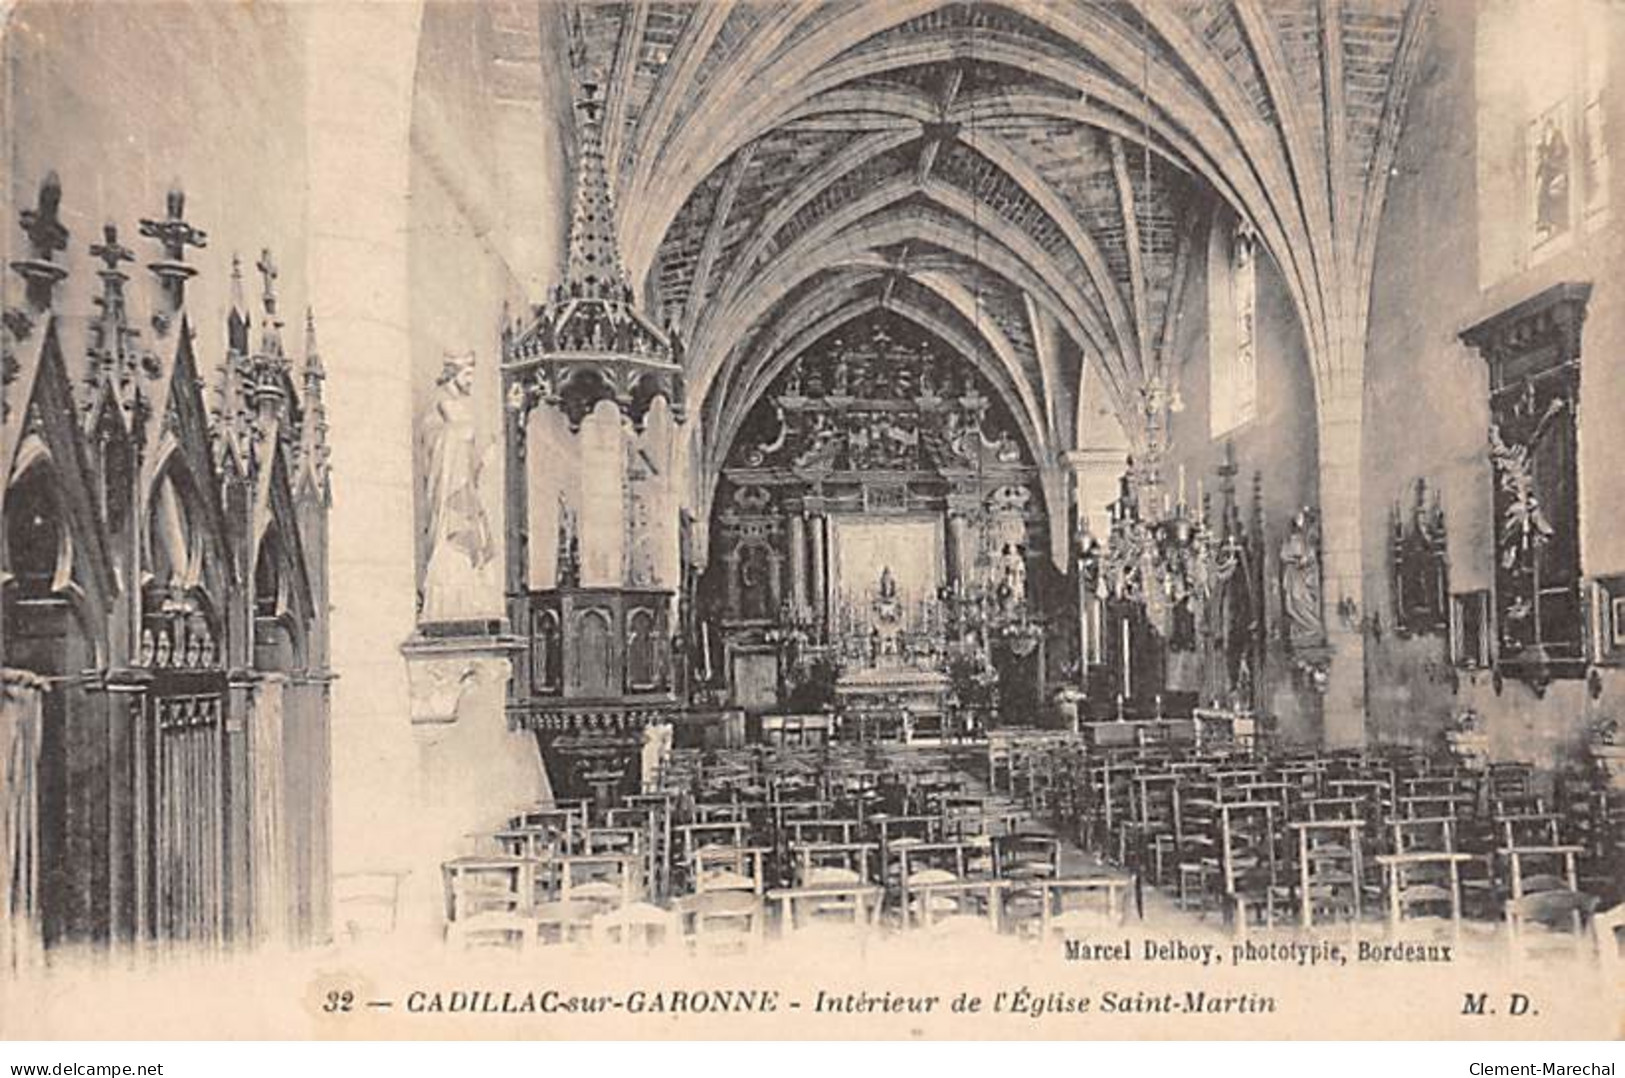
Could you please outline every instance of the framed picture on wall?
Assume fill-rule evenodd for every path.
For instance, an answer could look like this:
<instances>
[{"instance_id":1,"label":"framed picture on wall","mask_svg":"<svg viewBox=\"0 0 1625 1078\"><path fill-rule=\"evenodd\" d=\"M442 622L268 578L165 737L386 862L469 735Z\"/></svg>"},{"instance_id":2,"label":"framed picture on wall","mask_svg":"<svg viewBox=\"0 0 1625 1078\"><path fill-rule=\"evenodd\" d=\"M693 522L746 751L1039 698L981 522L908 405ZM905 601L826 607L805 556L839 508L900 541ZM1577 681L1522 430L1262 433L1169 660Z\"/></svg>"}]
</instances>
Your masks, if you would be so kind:
<instances>
[{"instance_id":1,"label":"framed picture on wall","mask_svg":"<svg viewBox=\"0 0 1625 1078\"><path fill-rule=\"evenodd\" d=\"M1592 585L1591 621L1593 662L1601 664L1625 665L1625 574L1594 578Z\"/></svg>"},{"instance_id":2,"label":"framed picture on wall","mask_svg":"<svg viewBox=\"0 0 1625 1078\"><path fill-rule=\"evenodd\" d=\"M1563 98L1541 111L1527 126L1525 140L1531 251L1537 260L1570 238L1574 212L1574 141L1570 122L1572 110L1569 99Z\"/></svg>"},{"instance_id":3,"label":"framed picture on wall","mask_svg":"<svg viewBox=\"0 0 1625 1078\"><path fill-rule=\"evenodd\" d=\"M1459 668L1474 670L1487 669L1491 664L1490 602L1487 588L1454 594L1451 598L1450 643L1452 663Z\"/></svg>"}]
</instances>

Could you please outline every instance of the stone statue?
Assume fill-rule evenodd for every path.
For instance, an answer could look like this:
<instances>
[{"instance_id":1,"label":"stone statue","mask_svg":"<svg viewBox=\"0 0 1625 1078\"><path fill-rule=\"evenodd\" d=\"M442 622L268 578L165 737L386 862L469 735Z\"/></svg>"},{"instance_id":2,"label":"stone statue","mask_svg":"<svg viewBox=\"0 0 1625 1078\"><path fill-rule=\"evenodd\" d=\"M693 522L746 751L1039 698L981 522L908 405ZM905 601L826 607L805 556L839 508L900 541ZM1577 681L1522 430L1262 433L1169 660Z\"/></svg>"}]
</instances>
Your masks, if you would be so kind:
<instances>
[{"instance_id":1,"label":"stone statue","mask_svg":"<svg viewBox=\"0 0 1625 1078\"><path fill-rule=\"evenodd\" d=\"M1325 630L1322 607L1322 588L1319 549L1319 530L1314 510L1306 507L1294 515L1288 534L1279 551L1283 607L1288 642L1295 647L1315 646L1325 643Z\"/></svg>"},{"instance_id":2,"label":"stone statue","mask_svg":"<svg viewBox=\"0 0 1625 1078\"><path fill-rule=\"evenodd\" d=\"M1012 614L1020 610L1027 600L1025 557L1019 547L1014 544L1005 544L1001 556L1003 572L1003 588L1008 604L1007 611Z\"/></svg>"},{"instance_id":3,"label":"stone statue","mask_svg":"<svg viewBox=\"0 0 1625 1078\"><path fill-rule=\"evenodd\" d=\"M578 519L575 512L562 492L558 495L556 580L558 587L578 587L580 583L580 552Z\"/></svg>"},{"instance_id":4,"label":"stone statue","mask_svg":"<svg viewBox=\"0 0 1625 1078\"><path fill-rule=\"evenodd\" d=\"M461 355L447 354L437 381L435 399L423 416L420 427L427 513L427 560L423 580L421 617L427 623L479 617L486 613L496 592L494 539L480 488L485 463L479 448L470 396L473 386L474 354Z\"/></svg>"},{"instance_id":5,"label":"stone statue","mask_svg":"<svg viewBox=\"0 0 1625 1078\"><path fill-rule=\"evenodd\" d=\"M897 587L895 578L889 566L884 566L879 581L879 594L882 599L895 600L897 596Z\"/></svg>"}]
</instances>

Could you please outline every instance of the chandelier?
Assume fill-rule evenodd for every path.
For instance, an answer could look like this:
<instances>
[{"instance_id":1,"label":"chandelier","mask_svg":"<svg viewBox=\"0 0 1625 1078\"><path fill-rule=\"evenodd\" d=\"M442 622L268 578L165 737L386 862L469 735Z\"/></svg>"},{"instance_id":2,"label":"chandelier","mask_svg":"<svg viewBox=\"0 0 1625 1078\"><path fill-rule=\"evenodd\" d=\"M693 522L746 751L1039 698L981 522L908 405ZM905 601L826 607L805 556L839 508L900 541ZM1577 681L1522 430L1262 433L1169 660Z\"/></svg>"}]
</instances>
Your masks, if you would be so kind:
<instances>
[{"instance_id":1,"label":"chandelier","mask_svg":"<svg viewBox=\"0 0 1625 1078\"><path fill-rule=\"evenodd\" d=\"M1110 508L1111 529L1104 549L1098 552L1093 570L1099 590L1121 601L1143 605L1149 622L1165 639L1175 636L1177 611L1191 612L1211 594L1216 568L1224 556L1209 525L1201 480L1194 507L1188 500L1183 464L1179 469L1175 492L1168 491L1163 474L1170 415L1184 410L1177 384L1154 376L1140 390L1145 427L1144 450L1131 459L1120 481L1119 496Z\"/></svg>"}]
</instances>

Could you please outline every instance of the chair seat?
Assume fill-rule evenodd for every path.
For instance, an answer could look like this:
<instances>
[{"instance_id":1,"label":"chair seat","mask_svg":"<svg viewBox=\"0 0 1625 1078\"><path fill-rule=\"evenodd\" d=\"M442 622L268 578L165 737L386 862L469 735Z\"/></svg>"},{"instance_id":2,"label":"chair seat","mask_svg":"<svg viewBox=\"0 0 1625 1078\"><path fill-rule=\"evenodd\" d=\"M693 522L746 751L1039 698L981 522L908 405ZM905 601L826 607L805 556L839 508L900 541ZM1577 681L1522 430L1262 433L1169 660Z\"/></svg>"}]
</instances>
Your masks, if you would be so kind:
<instances>
[{"instance_id":1,"label":"chair seat","mask_svg":"<svg viewBox=\"0 0 1625 1078\"><path fill-rule=\"evenodd\" d=\"M699 880L701 889L705 891L730 892L754 891L756 885L754 879L730 870L717 870L705 873Z\"/></svg>"},{"instance_id":2,"label":"chair seat","mask_svg":"<svg viewBox=\"0 0 1625 1078\"><path fill-rule=\"evenodd\" d=\"M1445 887L1429 884L1417 884L1400 889L1398 893L1398 900L1402 903L1441 901L1450 901L1453 896L1451 891Z\"/></svg>"}]
</instances>

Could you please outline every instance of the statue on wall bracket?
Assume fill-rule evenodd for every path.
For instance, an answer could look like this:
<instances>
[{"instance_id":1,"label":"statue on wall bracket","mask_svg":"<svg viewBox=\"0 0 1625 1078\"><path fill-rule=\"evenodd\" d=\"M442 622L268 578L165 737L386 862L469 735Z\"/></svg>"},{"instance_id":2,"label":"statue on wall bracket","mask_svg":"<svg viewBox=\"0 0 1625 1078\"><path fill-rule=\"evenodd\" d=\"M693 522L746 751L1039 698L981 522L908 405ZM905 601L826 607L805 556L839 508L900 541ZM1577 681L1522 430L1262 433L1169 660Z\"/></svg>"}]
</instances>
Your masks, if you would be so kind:
<instances>
[{"instance_id":1,"label":"statue on wall bracket","mask_svg":"<svg viewBox=\"0 0 1625 1078\"><path fill-rule=\"evenodd\" d=\"M1307 505L1296 513L1279 550L1280 578L1284 635L1294 669L1317 691L1325 692L1331 656L1327 639L1323 605L1323 591L1318 513Z\"/></svg>"},{"instance_id":2,"label":"statue on wall bracket","mask_svg":"<svg viewBox=\"0 0 1625 1078\"><path fill-rule=\"evenodd\" d=\"M471 398L474 382L475 354L446 354L436 382L434 399L420 420L420 445L425 513L426 551L421 590L420 621L426 625L487 620L500 610L501 588L494 533L486 503L487 470L493 466L495 442L481 448Z\"/></svg>"}]
</instances>

